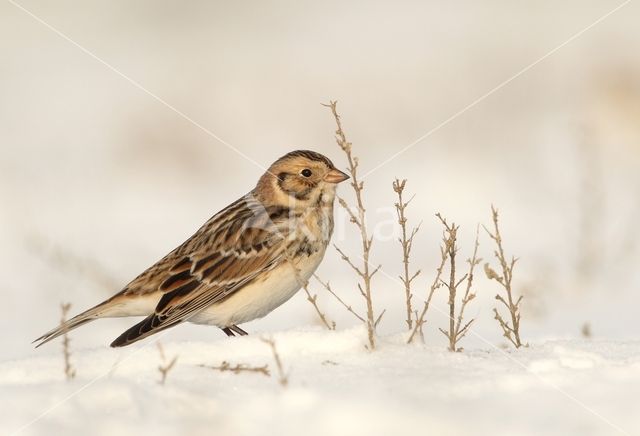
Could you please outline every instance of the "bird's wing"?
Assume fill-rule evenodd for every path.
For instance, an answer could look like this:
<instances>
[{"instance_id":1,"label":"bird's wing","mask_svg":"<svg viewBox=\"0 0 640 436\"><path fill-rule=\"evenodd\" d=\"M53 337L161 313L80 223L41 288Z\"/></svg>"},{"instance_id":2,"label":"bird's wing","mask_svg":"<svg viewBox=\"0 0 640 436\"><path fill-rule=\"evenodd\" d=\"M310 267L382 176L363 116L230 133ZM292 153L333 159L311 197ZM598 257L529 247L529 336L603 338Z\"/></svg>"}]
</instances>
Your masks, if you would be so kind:
<instances>
[{"instance_id":1,"label":"bird's wing","mask_svg":"<svg viewBox=\"0 0 640 436\"><path fill-rule=\"evenodd\" d=\"M192 238L150 269L156 269L153 279L130 284L132 290L159 291L163 293L155 309L155 313L125 332L110 345L115 346L124 346L184 321L213 304L224 299L268 271L286 261L285 238L280 224L289 211L279 208L268 208L258 207L253 200L245 198L245 202L239 206L234 203L203 226Z\"/></svg>"}]
</instances>

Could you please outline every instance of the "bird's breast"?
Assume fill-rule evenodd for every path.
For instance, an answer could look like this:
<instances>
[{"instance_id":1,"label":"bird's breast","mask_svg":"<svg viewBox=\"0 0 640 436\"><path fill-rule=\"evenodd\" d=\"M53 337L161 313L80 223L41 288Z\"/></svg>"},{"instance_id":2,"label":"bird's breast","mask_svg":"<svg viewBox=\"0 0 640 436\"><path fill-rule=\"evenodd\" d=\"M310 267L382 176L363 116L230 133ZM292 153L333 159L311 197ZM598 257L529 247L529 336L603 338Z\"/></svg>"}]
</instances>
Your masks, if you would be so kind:
<instances>
[{"instance_id":1,"label":"bird's breast","mask_svg":"<svg viewBox=\"0 0 640 436\"><path fill-rule=\"evenodd\" d=\"M312 208L304 215L300 219L297 226L296 226L299 237L303 237L310 241L317 242L318 247L328 244L332 234L334 225L333 214L333 207L326 206Z\"/></svg>"}]
</instances>

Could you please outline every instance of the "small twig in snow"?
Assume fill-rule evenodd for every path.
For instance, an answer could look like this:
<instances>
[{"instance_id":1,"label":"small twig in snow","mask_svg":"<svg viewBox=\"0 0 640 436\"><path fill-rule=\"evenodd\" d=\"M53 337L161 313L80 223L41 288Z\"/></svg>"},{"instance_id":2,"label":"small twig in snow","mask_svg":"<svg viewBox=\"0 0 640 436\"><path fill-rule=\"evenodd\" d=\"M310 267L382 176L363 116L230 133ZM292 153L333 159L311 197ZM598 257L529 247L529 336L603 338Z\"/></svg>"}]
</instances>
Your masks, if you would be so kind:
<instances>
[{"instance_id":1,"label":"small twig in snow","mask_svg":"<svg viewBox=\"0 0 640 436\"><path fill-rule=\"evenodd\" d=\"M450 275L450 282L445 284L449 291L449 298L448 302L450 310L449 315L449 330L438 329L448 338L450 351L463 351L457 344L467 333L474 320L472 319L463 325L464 312L467 305L476 296L472 289L475 268L481 261L477 256L479 244L479 225L476 229L476 235L473 253L472 257L466 261L469 265L469 271L460 279L456 281L456 255L458 250L457 245L457 232L459 227L454 224L450 225L444 219L440 218L445 230L451 237L453 242L449 247ZM461 306L457 315L455 309L457 289L466 279L466 288L461 302Z\"/></svg>"},{"instance_id":2,"label":"small twig in snow","mask_svg":"<svg viewBox=\"0 0 640 436\"><path fill-rule=\"evenodd\" d=\"M264 375L268 377L270 376L270 372L267 364L258 367L252 366L245 364L240 363L235 365L231 365L228 361L223 361L220 365L216 366L204 365L198 365L201 367L222 372L231 372L235 374L239 374L243 372L248 372L259 373Z\"/></svg>"},{"instance_id":3,"label":"small twig in snow","mask_svg":"<svg viewBox=\"0 0 640 436\"><path fill-rule=\"evenodd\" d=\"M419 230L420 224L411 230L410 235L407 231L407 220L405 211L412 199L405 201L403 198L403 194L406 183L406 179L400 180L396 178L392 185L394 192L396 192L398 197L398 201L395 205L399 223L402 231L402 235L399 239L402 249L403 261L402 261L404 269L403 274L400 278L404 286L405 293L406 321L409 332L413 327L413 318L411 283L420 273L419 269L415 273L411 274L409 270L409 266L410 256L414 238Z\"/></svg>"},{"instance_id":4,"label":"small twig in snow","mask_svg":"<svg viewBox=\"0 0 640 436\"><path fill-rule=\"evenodd\" d=\"M416 321L409 337L407 343L411 343L416 335L419 334L422 338L422 328L424 323L426 322L425 317L436 289L438 289L441 285L441 278L444 267L449 255L450 247L454 242L446 232L443 235L442 244L440 248L440 263L436 270L436 275L429 289L427 299L425 300L423 308L419 316L415 317ZM440 219L442 219L439 213L435 215Z\"/></svg>"},{"instance_id":5,"label":"small twig in snow","mask_svg":"<svg viewBox=\"0 0 640 436\"><path fill-rule=\"evenodd\" d=\"M494 254L498 261L502 272L502 276L492 269L489 263L485 263L484 268L485 273L490 280L494 280L499 283L506 293L506 299L499 294L494 297L508 309L511 318L510 323L502 317L497 308L493 309L495 318L503 331L503 336L509 340L517 349L523 346L520 336L520 304L523 297L521 296L514 301L512 286L513 269L518 259L514 257L508 262L504 252L502 238L499 229L499 219L498 210L492 205L492 218L494 230L493 233L484 227L486 232L495 243L497 248Z\"/></svg>"},{"instance_id":6,"label":"small twig in snow","mask_svg":"<svg viewBox=\"0 0 640 436\"><path fill-rule=\"evenodd\" d=\"M276 345L274 340L270 338L262 338L260 339L270 347L275 361L278 374L278 380L280 384L284 387L286 387L288 383L288 375L285 373L281 359L277 350Z\"/></svg>"},{"instance_id":7,"label":"small twig in snow","mask_svg":"<svg viewBox=\"0 0 640 436\"><path fill-rule=\"evenodd\" d=\"M164 385L168 374L175 365L179 356L174 356L168 363L162 344L158 341L157 346L161 359L161 363L158 367L158 371L159 371L161 375L161 379L159 380L159 384Z\"/></svg>"},{"instance_id":8,"label":"small twig in snow","mask_svg":"<svg viewBox=\"0 0 640 436\"><path fill-rule=\"evenodd\" d=\"M64 331L62 344L63 350L64 366L64 370L67 381L75 378L76 372L71 363L70 340L66 329L67 323L67 316L69 311L71 307L71 303L61 303L61 315L60 324Z\"/></svg>"}]
</instances>

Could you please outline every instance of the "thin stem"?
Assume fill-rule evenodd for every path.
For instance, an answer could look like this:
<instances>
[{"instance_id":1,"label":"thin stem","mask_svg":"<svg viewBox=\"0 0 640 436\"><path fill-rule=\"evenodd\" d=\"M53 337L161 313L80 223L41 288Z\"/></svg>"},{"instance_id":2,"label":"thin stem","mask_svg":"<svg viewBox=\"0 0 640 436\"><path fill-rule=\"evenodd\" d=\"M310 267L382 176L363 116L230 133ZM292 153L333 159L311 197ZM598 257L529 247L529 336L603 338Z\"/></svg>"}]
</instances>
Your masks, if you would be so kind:
<instances>
[{"instance_id":1,"label":"thin stem","mask_svg":"<svg viewBox=\"0 0 640 436\"><path fill-rule=\"evenodd\" d=\"M476 228L476 234L473 253L471 258L466 261L469 263L469 271L466 275L466 288L463 296L459 313L456 322L454 334L455 343L453 347L457 347L457 342L464 337L468 329L474 321L474 319L472 319L463 326L462 325L465 309L468 303L475 298L476 294L472 292L472 288L475 268L482 260L477 258L477 254L479 246L479 225Z\"/></svg>"},{"instance_id":2,"label":"thin stem","mask_svg":"<svg viewBox=\"0 0 640 436\"><path fill-rule=\"evenodd\" d=\"M496 308L494 308L494 317L498 322L503 331L505 337L517 348L523 346L520 335L520 304L523 297L521 296L514 302L512 286L513 271L518 258L513 257L508 262L504 251L502 238L499 228L499 218L498 211L493 205L491 208L492 213L493 233L485 228L485 230L496 245L495 257L497 258L502 273L501 277L487 262L483 267L488 278L497 281L505 291L506 299L499 294L495 298L507 307L511 320L511 325L501 316Z\"/></svg>"},{"instance_id":3,"label":"thin stem","mask_svg":"<svg viewBox=\"0 0 640 436\"><path fill-rule=\"evenodd\" d=\"M358 170L359 162L357 157L353 156L352 151L352 145L347 139L342 126L341 119L337 111L337 101L331 101L326 106L330 108L336 123L335 139L337 143L346 155L348 163L348 170L351 177L351 186L355 194L357 210L357 214L351 210L343 199L339 199L339 203L349 212L352 222L360 229L363 262L360 267L355 266L346 254L336 247L342 257L358 274L362 280L362 284L359 288L364 296L366 303L366 322L368 338L368 343L371 350L375 349L375 333L376 329L371 288L371 279L372 275L369 268L369 260L372 241L369 237L365 219L366 211L363 199L363 195L364 183L358 179Z\"/></svg>"},{"instance_id":4,"label":"thin stem","mask_svg":"<svg viewBox=\"0 0 640 436\"><path fill-rule=\"evenodd\" d=\"M325 282L321 280L319 276L314 273L313 276L327 291L337 299L339 303L343 305L346 309L348 311L354 315L357 319L364 323L367 321L364 318L354 311L352 307L344 302L332 289L329 282Z\"/></svg>"},{"instance_id":5,"label":"thin stem","mask_svg":"<svg viewBox=\"0 0 640 436\"><path fill-rule=\"evenodd\" d=\"M277 350L276 345L274 340L269 338L262 338L260 339L270 347L275 361L278 374L278 380L280 384L285 388L288 384L288 377L284 370L283 364L279 354Z\"/></svg>"},{"instance_id":6,"label":"thin stem","mask_svg":"<svg viewBox=\"0 0 640 436\"><path fill-rule=\"evenodd\" d=\"M418 332L422 337L422 327L425 322L425 317L436 289L440 288L440 283L443 270L449 255L449 248L453 242L450 237L451 236L444 233L442 243L440 250L441 256L439 265L436 270L436 275L429 289L427 299L425 300L423 308L419 316L416 316L416 321L413 329L406 343L411 343ZM436 216L441 217L438 213Z\"/></svg>"},{"instance_id":7,"label":"thin stem","mask_svg":"<svg viewBox=\"0 0 640 436\"><path fill-rule=\"evenodd\" d=\"M198 365L201 367L217 371L224 372L231 372L235 374L239 374L245 372L259 373L269 377L270 373L268 365L258 366L252 366L245 364L240 363L235 365L231 365L228 361L223 361L220 365L216 366L204 365Z\"/></svg>"},{"instance_id":8,"label":"thin stem","mask_svg":"<svg viewBox=\"0 0 640 436\"><path fill-rule=\"evenodd\" d=\"M410 256L413 240L418 231L419 226L411 230L410 235L407 229L407 219L405 213L406 208L412 199L404 202L403 193L406 183L406 179L402 180L397 179L392 184L393 190L397 193L398 201L395 206L401 231L401 237L398 241L401 243L403 259L403 274L400 278L404 285L405 295L406 321L409 332L413 327L413 314L412 301L411 282L420 274L420 270L411 275L409 269Z\"/></svg>"},{"instance_id":9,"label":"thin stem","mask_svg":"<svg viewBox=\"0 0 640 436\"><path fill-rule=\"evenodd\" d=\"M63 349L64 369L65 375L68 381L76 377L76 372L71 363L70 341L67 330L67 317L69 310L70 312L71 304L69 303L61 303L61 315L60 324L64 331L62 345Z\"/></svg>"}]
</instances>

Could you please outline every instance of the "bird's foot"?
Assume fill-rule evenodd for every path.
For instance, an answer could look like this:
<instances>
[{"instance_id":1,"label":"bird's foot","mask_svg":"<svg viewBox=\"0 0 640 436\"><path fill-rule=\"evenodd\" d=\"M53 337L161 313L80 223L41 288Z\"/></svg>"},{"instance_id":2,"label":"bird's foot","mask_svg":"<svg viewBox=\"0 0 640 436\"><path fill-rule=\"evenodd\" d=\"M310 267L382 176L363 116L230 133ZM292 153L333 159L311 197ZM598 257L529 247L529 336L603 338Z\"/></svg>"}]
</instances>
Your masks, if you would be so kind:
<instances>
[{"instance_id":1,"label":"bird's foot","mask_svg":"<svg viewBox=\"0 0 640 436\"><path fill-rule=\"evenodd\" d=\"M232 331L240 335L240 336L244 336L248 335L248 333L236 325L229 326Z\"/></svg>"},{"instance_id":2,"label":"bird's foot","mask_svg":"<svg viewBox=\"0 0 640 436\"><path fill-rule=\"evenodd\" d=\"M223 328L222 329L222 330L227 336L232 337L236 336L236 334L241 335L239 336L244 336L248 335L248 333L236 325L231 325L231 326Z\"/></svg>"}]
</instances>

